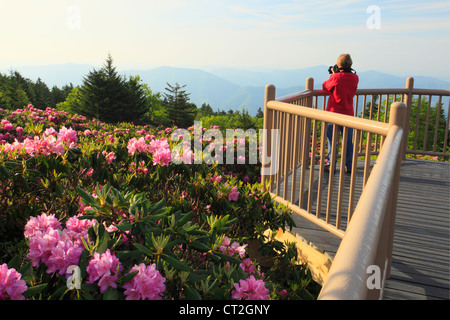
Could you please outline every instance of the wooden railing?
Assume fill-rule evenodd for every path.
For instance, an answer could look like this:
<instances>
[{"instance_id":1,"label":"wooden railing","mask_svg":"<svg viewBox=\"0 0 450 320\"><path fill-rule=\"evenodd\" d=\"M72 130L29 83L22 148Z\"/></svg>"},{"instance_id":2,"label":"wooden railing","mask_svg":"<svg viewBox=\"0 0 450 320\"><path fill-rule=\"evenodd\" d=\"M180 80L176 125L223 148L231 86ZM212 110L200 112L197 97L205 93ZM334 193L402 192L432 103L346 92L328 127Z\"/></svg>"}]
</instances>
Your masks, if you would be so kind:
<instances>
[{"instance_id":1,"label":"wooden railing","mask_svg":"<svg viewBox=\"0 0 450 320\"><path fill-rule=\"evenodd\" d=\"M390 109L393 102L404 102L407 107L406 124L404 138L405 155L412 154L446 157L450 157L449 123L450 105L450 90L418 89L414 88L414 78L408 77L405 88L389 89L358 89L354 101L354 111L356 116L387 123L389 121ZM277 101L306 106L307 101L311 101L309 107L325 111L329 93L322 90L314 90L314 81L310 77L306 82L306 90L276 99ZM364 150L366 146L362 145L367 139L361 136L359 142L358 154L365 154L367 151L377 155L383 142L378 135L372 135L368 150Z\"/></svg>"},{"instance_id":2,"label":"wooden railing","mask_svg":"<svg viewBox=\"0 0 450 320\"><path fill-rule=\"evenodd\" d=\"M320 296L323 299L361 299L379 297L383 288L367 289L368 268L376 266L384 278L389 277L398 186L400 162L404 155L404 140L403 136L408 109L406 103L396 102L389 104L389 121L377 121L327 112L318 108L319 97L322 97L323 110L326 104L326 94L322 91L313 91L313 79L308 79L305 91L294 96L275 100L275 87L271 85L266 86L264 113L264 128L265 135L264 154L270 156L271 163L263 163L262 183L267 187L274 197L274 201L288 206L291 210L343 239L336 255L331 269ZM336 175L333 156L337 153L333 152L329 173L324 170L326 143L326 132L327 124L332 124L336 138L337 126L343 126L343 141L340 145L334 140L332 149L341 151L341 160ZM350 175L345 173L346 141L350 127L353 131L353 166ZM363 181L358 182L357 178L359 170L363 171ZM375 165L371 157L374 153L379 154ZM357 161L362 151L365 156L364 161ZM372 146L373 137L379 145ZM357 94L368 94L361 91ZM362 169L358 163L364 164Z\"/></svg>"}]
</instances>

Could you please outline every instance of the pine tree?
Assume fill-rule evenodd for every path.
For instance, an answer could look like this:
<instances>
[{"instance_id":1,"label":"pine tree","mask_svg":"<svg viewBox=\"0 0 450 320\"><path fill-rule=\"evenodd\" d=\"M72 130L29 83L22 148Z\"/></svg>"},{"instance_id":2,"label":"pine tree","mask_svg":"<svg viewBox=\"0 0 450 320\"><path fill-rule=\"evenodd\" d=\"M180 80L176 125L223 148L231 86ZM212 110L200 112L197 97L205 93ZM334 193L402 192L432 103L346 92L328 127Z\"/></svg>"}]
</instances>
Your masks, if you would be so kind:
<instances>
[{"instance_id":1,"label":"pine tree","mask_svg":"<svg viewBox=\"0 0 450 320\"><path fill-rule=\"evenodd\" d=\"M121 76L113 65L113 61L111 55L109 55L103 68L99 70L93 70L85 77L79 92L80 99L76 105L71 106L72 110L86 116L95 118L105 122L115 123L125 121L129 122L141 119L148 109L148 104L143 87L138 77L132 77L128 80Z\"/></svg>"},{"instance_id":2,"label":"pine tree","mask_svg":"<svg viewBox=\"0 0 450 320\"><path fill-rule=\"evenodd\" d=\"M192 125L196 115L197 111L195 104L189 102L189 95L184 89L186 85L181 86L177 83L173 86L167 83L168 87L164 89L168 92L164 94L164 104L167 110L170 119L174 125L182 128L186 128Z\"/></svg>"},{"instance_id":3,"label":"pine tree","mask_svg":"<svg viewBox=\"0 0 450 320\"><path fill-rule=\"evenodd\" d=\"M8 76L0 74L0 107L6 109L13 109L22 108L28 104L30 100L26 93L24 89L16 79L12 75Z\"/></svg>"},{"instance_id":4,"label":"pine tree","mask_svg":"<svg viewBox=\"0 0 450 320\"><path fill-rule=\"evenodd\" d=\"M52 100L50 91L46 83L41 80L39 77L37 81L34 85L35 98L33 102L34 107L38 108L39 109L46 109L47 107L51 107L53 106L53 102Z\"/></svg>"},{"instance_id":5,"label":"pine tree","mask_svg":"<svg viewBox=\"0 0 450 320\"><path fill-rule=\"evenodd\" d=\"M148 93L146 86L142 84L141 79L137 76L133 77L132 75L126 83L125 89L126 91L126 98L124 104L124 108L122 108L122 121L130 122L134 122L141 123L141 120L146 113L150 107L150 98L147 93Z\"/></svg>"}]
</instances>

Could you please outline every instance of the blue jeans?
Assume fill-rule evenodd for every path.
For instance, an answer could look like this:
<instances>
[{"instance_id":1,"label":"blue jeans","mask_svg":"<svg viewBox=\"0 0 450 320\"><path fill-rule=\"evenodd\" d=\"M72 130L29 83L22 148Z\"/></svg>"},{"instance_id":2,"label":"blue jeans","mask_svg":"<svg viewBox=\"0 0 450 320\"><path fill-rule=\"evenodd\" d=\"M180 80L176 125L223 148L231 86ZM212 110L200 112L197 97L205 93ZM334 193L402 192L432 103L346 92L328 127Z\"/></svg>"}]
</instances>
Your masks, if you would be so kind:
<instances>
[{"instance_id":1,"label":"blue jeans","mask_svg":"<svg viewBox=\"0 0 450 320\"><path fill-rule=\"evenodd\" d=\"M350 169L352 168L353 152L353 130L352 128L348 128L348 134L346 146L347 149L346 152L345 166ZM332 165L331 164L331 154L333 134L333 124L328 123L330 124L327 124L327 135L328 151L327 156L328 164ZM342 126L338 126L338 130L340 133L341 138L343 134L343 128ZM336 143L336 156L337 156L338 143L337 145ZM335 158L335 164L336 162L336 157Z\"/></svg>"}]
</instances>

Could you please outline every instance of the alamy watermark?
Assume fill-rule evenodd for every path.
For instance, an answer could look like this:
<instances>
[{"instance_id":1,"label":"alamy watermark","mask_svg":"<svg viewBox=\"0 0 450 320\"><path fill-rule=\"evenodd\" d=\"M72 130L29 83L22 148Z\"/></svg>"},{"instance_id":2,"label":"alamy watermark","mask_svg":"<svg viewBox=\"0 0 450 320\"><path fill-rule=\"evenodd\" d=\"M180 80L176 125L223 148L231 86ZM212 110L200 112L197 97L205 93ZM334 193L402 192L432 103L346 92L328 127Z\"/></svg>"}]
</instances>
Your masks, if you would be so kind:
<instances>
[{"instance_id":1,"label":"alamy watermark","mask_svg":"<svg viewBox=\"0 0 450 320\"><path fill-rule=\"evenodd\" d=\"M381 289L382 279L381 270L379 266L375 265L371 265L367 268L366 273L369 274L369 275L366 281L366 285L369 290L377 289Z\"/></svg>"},{"instance_id":2,"label":"alamy watermark","mask_svg":"<svg viewBox=\"0 0 450 320\"><path fill-rule=\"evenodd\" d=\"M189 164L193 163L198 164L204 163L209 164L258 164L258 159L262 165L261 175L273 175L277 173L279 165L278 158L278 153L279 149L278 145L279 129L274 129L270 130L270 136L267 129L260 129L258 133L255 129L226 129L226 138L224 139L222 131L217 128L204 129L201 121L194 121L193 138L190 131L186 129L176 129L172 132L171 137L172 142L179 142L172 148L172 161L176 164L184 163ZM271 140L271 155L266 154L267 150L269 135ZM209 143L203 148L203 142ZM246 148L248 140L248 152Z\"/></svg>"},{"instance_id":3,"label":"alamy watermark","mask_svg":"<svg viewBox=\"0 0 450 320\"><path fill-rule=\"evenodd\" d=\"M77 30L81 29L81 8L77 5L72 5L67 8L67 15L66 24L67 28L71 30Z\"/></svg>"},{"instance_id":4,"label":"alamy watermark","mask_svg":"<svg viewBox=\"0 0 450 320\"><path fill-rule=\"evenodd\" d=\"M76 265L70 265L67 269L66 274L70 275L66 282L66 284L67 288L71 290L76 289L81 289L81 274L80 267Z\"/></svg>"},{"instance_id":5,"label":"alamy watermark","mask_svg":"<svg viewBox=\"0 0 450 320\"><path fill-rule=\"evenodd\" d=\"M377 5L370 5L366 10L367 13L370 14L366 21L367 28L370 30L381 29L381 8Z\"/></svg>"}]
</instances>

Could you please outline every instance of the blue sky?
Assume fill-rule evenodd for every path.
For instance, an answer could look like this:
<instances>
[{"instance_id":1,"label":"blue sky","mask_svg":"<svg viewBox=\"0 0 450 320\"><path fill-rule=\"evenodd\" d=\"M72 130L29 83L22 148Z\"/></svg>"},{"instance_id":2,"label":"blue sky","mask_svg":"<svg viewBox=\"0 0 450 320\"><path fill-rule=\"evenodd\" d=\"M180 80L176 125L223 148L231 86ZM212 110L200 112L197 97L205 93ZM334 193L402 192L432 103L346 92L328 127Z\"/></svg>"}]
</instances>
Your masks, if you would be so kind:
<instances>
[{"instance_id":1,"label":"blue sky","mask_svg":"<svg viewBox=\"0 0 450 320\"><path fill-rule=\"evenodd\" d=\"M274 68L291 69L333 64L340 53L350 53L354 61L354 68L358 70L378 70L404 76L428 75L450 80L450 1L392 0L388 1L320 0L315 1L277 0L164 0L121 0L0 0L0 69L28 65L55 64L68 62L101 65L110 52L119 69L136 68L148 68L166 65L170 66L211 68L217 66L247 68Z\"/></svg>"}]
</instances>

